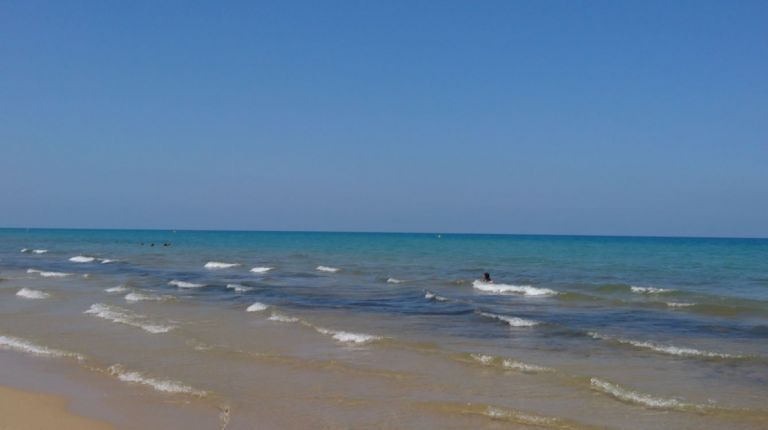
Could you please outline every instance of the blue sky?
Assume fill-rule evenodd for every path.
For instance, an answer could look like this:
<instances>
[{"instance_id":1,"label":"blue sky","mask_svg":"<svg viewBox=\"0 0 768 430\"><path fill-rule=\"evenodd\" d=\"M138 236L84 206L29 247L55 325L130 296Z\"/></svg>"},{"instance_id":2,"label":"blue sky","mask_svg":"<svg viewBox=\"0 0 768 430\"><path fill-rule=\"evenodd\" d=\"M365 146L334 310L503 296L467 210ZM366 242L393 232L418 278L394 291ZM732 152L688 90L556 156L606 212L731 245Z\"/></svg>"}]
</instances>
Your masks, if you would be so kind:
<instances>
[{"instance_id":1,"label":"blue sky","mask_svg":"<svg viewBox=\"0 0 768 430\"><path fill-rule=\"evenodd\" d=\"M0 5L0 227L176 228L726 236L768 237L768 2L463 1L161 2L5 2Z\"/></svg>"}]
</instances>

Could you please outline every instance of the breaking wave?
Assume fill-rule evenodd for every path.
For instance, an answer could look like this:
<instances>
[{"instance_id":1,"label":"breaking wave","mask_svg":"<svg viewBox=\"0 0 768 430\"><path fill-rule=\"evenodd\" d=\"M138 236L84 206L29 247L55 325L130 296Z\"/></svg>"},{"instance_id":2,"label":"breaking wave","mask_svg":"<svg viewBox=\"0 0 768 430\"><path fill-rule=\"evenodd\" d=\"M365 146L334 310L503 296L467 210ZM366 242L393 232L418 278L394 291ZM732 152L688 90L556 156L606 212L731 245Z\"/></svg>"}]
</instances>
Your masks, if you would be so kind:
<instances>
[{"instance_id":1,"label":"breaking wave","mask_svg":"<svg viewBox=\"0 0 768 430\"><path fill-rule=\"evenodd\" d=\"M222 262L210 261L211 262L207 262L204 266L205 269L213 270L218 269L225 269L240 266L240 264L236 263L226 263Z\"/></svg>"},{"instance_id":2,"label":"breaking wave","mask_svg":"<svg viewBox=\"0 0 768 430\"><path fill-rule=\"evenodd\" d=\"M73 275L71 273L55 272L43 271L35 269L29 269L28 268L27 273L36 273L40 275L42 277L64 277Z\"/></svg>"},{"instance_id":3,"label":"breaking wave","mask_svg":"<svg viewBox=\"0 0 768 430\"><path fill-rule=\"evenodd\" d=\"M258 312L266 310L268 307L268 305L259 302L255 302L246 308L247 313L248 312Z\"/></svg>"},{"instance_id":4,"label":"breaking wave","mask_svg":"<svg viewBox=\"0 0 768 430\"><path fill-rule=\"evenodd\" d=\"M651 408L658 409L691 411L689 410L702 411L710 408L708 406L686 403L673 398L662 398L624 388L618 385L596 378L590 378L590 384L591 388L615 398L615 399L629 403L637 404Z\"/></svg>"},{"instance_id":5,"label":"breaking wave","mask_svg":"<svg viewBox=\"0 0 768 430\"><path fill-rule=\"evenodd\" d=\"M237 292L245 292L253 290L253 288L239 284L228 284L227 283L226 288L231 289Z\"/></svg>"},{"instance_id":6,"label":"breaking wave","mask_svg":"<svg viewBox=\"0 0 768 430\"><path fill-rule=\"evenodd\" d=\"M129 310L103 304L94 304L87 310L83 312L86 314L91 314L103 319L130 326L139 328L150 333L155 334L167 333L176 327L175 326L155 324L147 322L147 318L143 315L135 313Z\"/></svg>"},{"instance_id":7,"label":"breaking wave","mask_svg":"<svg viewBox=\"0 0 768 430\"><path fill-rule=\"evenodd\" d=\"M133 383L148 386L159 392L188 394L203 397L207 395L205 391L196 389L190 386L180 382L171 380L149 377L135 371L129 371L119 364L116 364L108 368L109 373L115 376L120 380L124 382Z\"/></svg>"},{"instance_id":8,"label":"breaking wave","mask_svg":"<svg viewBox=\"0 0 768 430\"><path fill-rule=\"evenodd\" d=\"M96 259L93 257L91 257L79 255L74 257L69 258L70 263L71 262L80 263L89 263L94 261Z\"/></svg>"},{"instance_id":9,"label":"breaking wave","mask_svg":"<svg viewBox=\"0 0 768 430\"><path fill-rule=\"evenodd\" d=\"M679 308L695 306L695 303L677 302L665 302L665 303L668 307Z\"/></svg>"},{"instance_id":10,"label":"breaking wave","mask_svg":"<svg viewBox=\"0 0 768 430\"><path fill-rule=\"evenodd\" d=\"M445 297L441 296L440 296L429 291L425 291L425 299L432 301L448 301L449 299Z\"/></svg>"},{"instance_id":11,"label":"breaking wave","mask_svg":"<svg viewBox=\"0 0 768 430\"><path fill-rule=\"evenodd\" d=\"M0 335L0 349L4 349L31 354L33 355L55 357L65 357L74 358L78 360L85 360L82 355L66 351L46 347L23 339L10 336L6 336Z\"/></svg>"},{"instance_id":12,"label":"breaking wave","mask_svg":"<svg viewBox=\"0 0 768 430\"><path fill-rule=\"evenodd\" d=\"M42 291L26 288L21 288L15 295L21 297L28 299L45 299L50 297L50 294Z\"/></svg>"},{"instance_id":13,"label":"breaking wave","mask_svg":"<svg viewBox=\"0 0 768 430\"><path fill-rule=\"evenodd\" d=\"M254 267L250 269L250 272L257 273L265 273L273 269L270 267Z\"/></svg>"},{"instance_id":14,"label":"breaking wave","mask_svg":"<svg viewBox=\"0 0 768 430\"><path fill-rule=\"evenodd\" d=\"M388 283L398 284L404 282L403 280L398 279L390 277L385 281Z\"/></svg>"},{"instance_id":15,"label":"breaking wave","mask_svg":"<svg viewBox=\"0 0 768 430\"><path fill-rule=\"evenodd\" d=\"M512 370L530 373L534 373L552 371L552 369L536 365L529 364L507 358L496 357L484 354L470 354L470 357L475 361L486 366L493 366L508 370Z\"/></svg>"},{"instance_id":16,"label":"breaking wave","mask_svg":"<svg viewBox=\"0 0 768 430\"><path fill-rule=\"evenodd\" d=\"M327 328L316 327L316 329L319 333L330 336L339 342L349 344L365 344L382 339L382 337L363 333L356 333L326 329Z\"/></svg>"},{"instance_id":17,"label":"breaking wave","mask_svg":"<svg viewBox=\"0 0 768 430\"><path fill-rule=\"evenodd\" d=\"M201 288L207 286L204 284L194 283L185 281L177 280L173 280L168 282L169 285L175 286L179 288Z\"/></svg>"},{"instance_id":18,"label":"breaking wave","mask_svg":"<svg viewBox=\"0 0 768 430\"><path fill-rule=\"evenodd\" d=\"M32 249L24 248L20 250L21 253L25 253L44 254L48 252L48 250L46 249Z\"/></svg>"},{"instance_id":19,"label":"breaking wave","mask_svg":"<svg viewBox=\"0 0 768 430\"><path fill-rule=\"evenodd\" d=\"M737 355L698 350L693 348L681 347L670 345L661 345L646 341L640 341L618 338L609 337L595 332L589 332L588 335L596 339L610 341L639 348L646 349L661 353L678 356L687 357L721 358L726 359L730 359L745 358L741 355Z\"/></svg>"},{"instance_id":20,"label":"breaking wave","mask_svg":"<svg viewBox=\"0 0 768 430\"><path fill-rule=\"evenodd\" d=\"M127 292L128 290L127 286L122 285L118 285L118 286L107 288L104 291L108 293L120 293Z\"/></svg>"},{"instance_id":21,"label":"breaking wave","mask_svg":"<svg viewBox=\"0 0 768 430\"><path fill-rule=\"evenodd\" d=\"M630 286L631 292L641 294L657 294L673 292L675 290L669 289L660 288L652 287L648 287Z\"/></svg>"},{"instance_id":22,"label":"breaking wave","mask_svg":"<svg viewBox=\"0 0 768 430\"><path fill-rule=\"evenodd\" d=\"M316 270L324 272L334 273L339 271L340 269L338 268L326 266L322 266L322 265L316 267Z\"/></svg>"},{"instance_id":23,"label":"breaking wave","mask_svg":"<svg viewBox=\"0 0 768 430\"><path fill-rule=\"evenodd\" d=\"M475 289L486 292L501 294L517 294L527 296L537 296L541 297L546 296L552 296L557 294L557 292L553 290L545 288L537 288L525 285L521 286L513 285L488 283L477 280L472 282L472 284Z\"/></svg>"},{"instance_id":24,"label":"breaking wave","mask_svg":"<svg viewBox=\"0 0 768 430\"><path fill-rule=\"evenodd\" d=\"M285 315L277 313L273 313L268 319L271 321L281 322L288 323L292 323L299 322L298 318Z\"/></svg>"},{"instance_id":25,"label":"breaking wave","mask_svg":"<svg viewBox=\"0 0 768 430\"><path fill-rule=\"evenodd\" d=\"M172 298L172 296L169 296L153 294L137 292L132 292L127 294L124 298L127 302L153 301L161 301L168 300Z\"/></svg>"},{"instance_id":26,"label":"breaking wave","mask_svg":"<svg viewBox=\"0 0 768 430\"><path fill-rule=\"evenodd\" d=\"M535 326L539 324L539 322L525 319L517 317L512 317L496 314L484 312L480 312L479 314L485 317L502 321L512 327L531 327Z\"/></svg>"}]
</instances>

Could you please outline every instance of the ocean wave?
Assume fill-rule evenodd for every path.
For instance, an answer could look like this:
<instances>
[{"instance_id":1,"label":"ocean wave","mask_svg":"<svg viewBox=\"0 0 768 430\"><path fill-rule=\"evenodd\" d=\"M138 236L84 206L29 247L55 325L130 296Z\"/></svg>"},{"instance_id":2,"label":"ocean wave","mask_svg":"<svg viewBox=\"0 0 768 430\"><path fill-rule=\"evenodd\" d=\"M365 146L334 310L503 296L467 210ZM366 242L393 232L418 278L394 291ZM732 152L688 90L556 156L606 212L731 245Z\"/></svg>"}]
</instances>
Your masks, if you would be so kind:
<instances>
[{"instance_id":1,"label":"ocean wave","mask_svg":"<svg viewBox=\"0 0 768 430\"><path fill-rule=\"evenodd\" d=\"M516 294L528 296L539 296L539 297L556 295L558 293L553 290L545 288L537 288L525 285L520 286L515 285L488 283L476 280L472 284L475 289L486 292L501 294Z\"/></svg>"},{"instance_id":2,"label":"ocean wave","mask_svg":"<svg viewBox=\"0 0 768 430\"><path fill-rule=\"evenodd\" d=\"M398 279L390 277L385 281L388 283L398 284L404 282L403 280Z\"/></svg>"},{"instance_id":3,"label":"ocean wave","mask_svg":"<svg viewBox=\"0 0 768 430\"><path fill-rule=\"evenodd\" d=\"M339 342L350 344L363 344L382 339L382 337L363 333L356 333L326 329L327 328L316 327L315 329L320 333L330 336Z\"/></svg>"},{"instance_id":4,"label":"ocean wave","mask_svg":"<svg viewBox=\"0 0 768 430\"><path fill-rule=\"evenodd\" d=\"M225 269L240 266L240 264L236 263L228 263L212 261L208 261L204 266L205 269L213 270L220 269Z\"/></svg>"},{"instance_id":5,"label":"ocean wave","mask_svg":"<svg viewBox=\"0 0 768 430\"><path fill-rule=\"evenodd\" d=\"M129 289L125 286L123 285L119 285L117 286L104 289L105 292L110 293L121 293L129 291L127 290Z\"/></svg>"},{"instance_id":6,"label":"ocean wave","mask_svg":"<svg viewBox=\"0 0 768 430\"><path fill-rule=\"evenodd\" d=\"M190 386L180 382L171 380L154 378L143 375L139 372L126 370L123 366L116 364L108 368L109 373L115 376L120 380L124 382L133 383L148 386L159 392L187 394L203 397L207 395L205 391L196 389Z\"/></svg>"},{"instance_id":7,"label":"ocean wave","mask_svg":"<svg viewBox=\"0 0 768 430\"><path fill-rule=\"evenodd\" d=\"M85 360L82 355L66 351L55 349L40 345L34 343L23 339L10 336L6 336L0 335L0 349L14 350L15 351L41 356L58 357L65 357L74 358L78 360Z\"/></svg>"},{"instance_id":8,"label":"ocean wave","mask_svg":"<svg viewBox=\"0 0 768 430\"><path fill-rule=\"evenodd\" d=\"M257 273L265 273L273 269L270 267L254 267L250 269L250 272Z\"/></svg>"},{"instance_id":9,"label":"ocean wave","mask_svg":"<svg viewBox=\"0 0 768 430\"><path fill-rule=\"evenodd\" d=\"M272 314L268 319L271 321L281 322L288 323L292 323L299 322L298 318L285 315L277 313L272 313Z\"/></svg>"},{"instance_id":10,"label":"ocean wave","mask_svg":"<svg viewBox=\"0 0 768 430\"><path fill-rule=\"evenodd\" d=\"M29 269L28 268L27 273L36 273L40 275L42 277L59 277L57 278L69 276L73 275L70 273L57 272L43 271L35 269Z\"/></svg>"},{"instance_id":11,"label":"ocean wave","mask_svg":"<svg viewBox=\"0 0 768 430\"><path fill-rule=\"evenodd\" d=\"M636 404L656 409L689 410L696 410L701 411L707 409L707 406L688 403L672 398L662 398L624 388L616 384L596 378L590 378L590 386L595 390L601 392L624 402Z\"/></svg>"},{"instance_id":12,"label":"ocean wave","mask_svg":"<svg viewBox=\"0 0 768 430\"><path fill-rule=\"evenodd\" d=\"M101 264L109 264L117 262L119 260L111 259L103 258L105 259L100 259Z\"/></svg>"},{"instance_id":13,"label":"ocean wave","mask_svg":"<svg viewBox=\"0 0 768 430\"><path fill-rule=\"evenodd\" d=\"M319 271L333 273L339 272L338 271L341 269L333 267L325 266L324 266L321 265L316 267L316 270Z\"/></svg>"},{"instance_id":14,"label":"ocean wave","mask_svg":"<svg viewBox=\"0 0 768 430\"><path fill-rule=\"evenodd\" d=\"M89 263L94 261L96 259L93 257L91 257L79 255L74 257L69 258L70 263L71 262L80 263Z\"/></svg>"},{"instance_id":15,"label":"ocean wave","mask_svg":"<svg viewBox=\"0 0 768 430\"><path fill-rule=\"evenodd\" d=\"M539 324L539 322L525 319L517 317L512 317L496 314L484 312L480 312L479 314L485 317L502 321L506 323L512 327L531 327L535 326Z\"/></svg>"},{"instance_id":16,"label":"ocean wave","mask_svg":"<svg viewBox=\"0 0 768 430\"><path fill-rule=\"evenodd\" d=\"M470 354L470 357L477 362L486 366L497 366L504 369L512 370L530 373L552 371L552 369L536 365L529 364L507 358L502 358L484 354Z\"/></svg>"},{"instance_id":17,"label":"ocean wave","mask_svg":"<svg viewBox=\"0 0 768 430\"><path fill-rule=\"evenodd\" d=\"M179 288L201 288L207 286L204 284L194 283L185 281L177 280L173 280L168 282L169 285L175 286Z\"/></svg>"},{"instance_id":18,"label":"ocean wave","mask_svg":"<svg viewBox=\"0 0 768 430\"><path fill-rule=\"evenodd\" d=\"M695 303L677 302L665 302L665 304L669 307L678 308L695 306Z\"/></svg>"},{"instance_id":19,"label":"ocean wave","mask_svg":"<svg viewBox=\"0 0 768 430\"><path fill-rule=\"evenodd\" d=\"M32 249L24 248L20 250L21 253L25 253L44 254L48 252L48 250L46 249Z\"/></svg>"},{"instance_id":20,"label":"ocean wave","mask_svg":"<svg viewBox=\"0 0 768 430\"><path fill-rule=\"evenodd\" d=\"M268 305L259 302L255 302L246 308L247 313L248 312L258 312L266 310L268 307Z\"/></svg>"},{"instance_id":21,"label":"ocean wave","mask_svg":"<svg viewBox=\"0 0 768 430\"><path fill-rule=\"evenodd\" d=\"M630 286L630 291L634 293L643 294L659 294L672 292L675 290L669 289L660 288L652 287L648 287Z\"/></svg>"},{"instance_id":22,"label":"ocean wave","mask_svg":"<svg viewBox=\"0 0 768 430\"><path fill-rule=\"evenodd\" d=\"M673 345L661 345L646 341L638 341L634 340L610 337L594 332L589 332L588 335L596 339L616 342L622 344L633 346L639 348L647 349L665 354L686 357L695 357L716 358L733 359L742 358L745 356L724 353L720 353L700 350L692 348L672 346Z\"/></svg>"},{"instance_id":23,"label":"ocean wave","mask_svg":"<svg viewBox=\"0 0 768 430\"><path fill-rule=\"evenodd\" d=\"M169 325L163 325L146 322L146 317L128 310L104 304L94 304L87 310L83 313L95 315L100 318L108 320L117 323L139 328L150 333L155 334L167 333L176 327Z\"/></svg>"},{"instance_id":24,"label":"ocean wave","mask_svg":"<svg viewBox=\"0 0 768 430\"><path fill-rule=\"evenodd\" d=\"M21 288L16 294L17 296L22 297L28 299L45 299L50 297L50 294L42 291L26 288Z\"/></svg>"},{"instance_id":25,"label":"ocean wave","mask_svg":"<svg viewBox=\"0 0 768 430\"><path fill-rule=\"evenodd\" d=\"M425 299L432 301L448 301L449 299L445 297L441 296L440 296L429 291L425 291Z\"/></svg>"},{"instance_id":26,"label":"ocean wave","mask_svg":"<svg viewBox=\"0 0 768 430\"><path fill-rule=\"evenodd\" d=\"M562 430L595 430L595 427L569 420L560 418L540 416L534 414L501 407L481 404L465 403L455 403L428 402L419 404L419 406L438 411L452 414L473 415L485 417L495 421L503 421L512 425L516 428L522 425L526 428L532 427Z\"/></svg>"},{"instance_id":27,"label":"ocean wave","mask_svg":"<svg viewBox=\"0 0 768 430\"><path fill-rule=\"evenodd\" d=\"M145 293L137 292L132 292L125 295L124 299L128 302L153 301L161 301L168 300L172 298L172 296L161 295Z\"/></svg>"},{"instance_id":28,"label":"ocean wave","mask_svg":"<svg viewBox=\"0 0 768 430\"><path fill-rule=\"evenodd\" d=\"M231 289L237 292L245 292L253 290L253 288L239 284L228 284L227 283L226 288Z\"/></svg>"}]
</instances>

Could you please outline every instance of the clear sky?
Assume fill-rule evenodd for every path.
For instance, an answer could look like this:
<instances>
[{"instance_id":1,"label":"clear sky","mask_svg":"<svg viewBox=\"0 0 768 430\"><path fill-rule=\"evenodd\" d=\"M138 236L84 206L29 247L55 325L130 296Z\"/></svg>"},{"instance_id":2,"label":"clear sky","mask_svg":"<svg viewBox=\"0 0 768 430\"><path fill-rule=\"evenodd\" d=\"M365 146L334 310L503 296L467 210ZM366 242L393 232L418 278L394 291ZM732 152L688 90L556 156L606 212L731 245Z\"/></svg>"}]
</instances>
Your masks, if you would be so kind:
<instances>
[{"instance_id":1,"label":"clear sky","mask_svg":"<svg viewBox=\"0 0 768 430\"><path fill-rule=\"evenodd\" d=\"M389 1L176 2L170 1L0 1L0 227L180 228L729 236L768 236L768 1Z\"/></svg>"}]
</instances>

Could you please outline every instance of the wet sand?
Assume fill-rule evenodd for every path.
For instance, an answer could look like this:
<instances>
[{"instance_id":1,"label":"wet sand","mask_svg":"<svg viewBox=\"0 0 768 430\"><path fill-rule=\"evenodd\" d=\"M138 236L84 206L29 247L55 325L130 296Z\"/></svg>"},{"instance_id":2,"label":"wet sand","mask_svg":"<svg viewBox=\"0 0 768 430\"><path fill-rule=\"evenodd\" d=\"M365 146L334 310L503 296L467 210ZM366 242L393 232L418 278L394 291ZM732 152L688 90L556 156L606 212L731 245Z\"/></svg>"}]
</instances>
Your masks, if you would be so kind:
<instances>
[{"instance_id":1,"label":"wet sand","mask_svg":"<svg viewBox=\"0 0 768 430\"><path fill-rule=\"evenodd\" d=\"M0 429L7 430L24 430L28 429L43 430L115 430L113 426L104 422L76 415L69 410L69 399L62 397L34 392L24 391L8 387L0 386Z\"/></svg>"}]
</instances>

